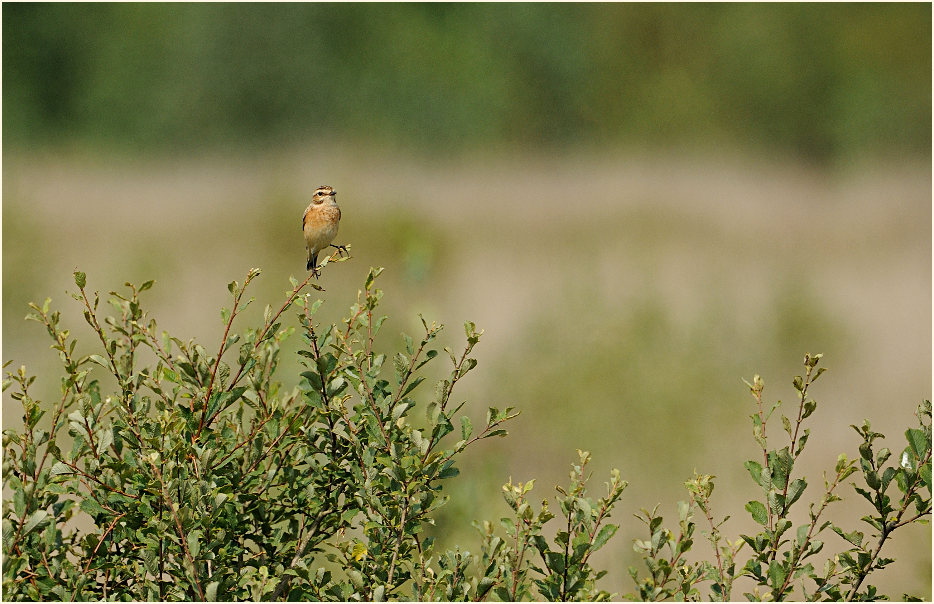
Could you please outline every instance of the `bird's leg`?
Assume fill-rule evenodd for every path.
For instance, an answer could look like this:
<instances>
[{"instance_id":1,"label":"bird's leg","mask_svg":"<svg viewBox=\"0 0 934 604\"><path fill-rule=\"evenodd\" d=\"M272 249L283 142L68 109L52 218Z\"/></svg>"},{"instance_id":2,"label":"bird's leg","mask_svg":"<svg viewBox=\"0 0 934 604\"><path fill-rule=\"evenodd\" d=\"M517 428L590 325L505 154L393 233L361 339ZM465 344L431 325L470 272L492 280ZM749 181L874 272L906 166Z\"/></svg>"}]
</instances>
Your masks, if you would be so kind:
<instances>
[{"instance_id":1,"label":"bird's leg","mask_svg":"<svg viewBox=\"0 0 934 604\"><path fill-rule=\"evenodd\" d=\"M317 260L318 254L314 252L308 262L307 268L311 270L312 274L315 278L319 278L320 272L317 266Z\"/></svg>"},{"instance_id":2,"label":"bird's leg","mask_svg":"<svg viewBox=\"0 0 934 604\"><path fill-rule=\"evenodd\" d=\"M330 244L330 246L336 248L339 254L345 255L349 256L349 253L344 245L332 244Z\"/></svg>"}]
</instances>

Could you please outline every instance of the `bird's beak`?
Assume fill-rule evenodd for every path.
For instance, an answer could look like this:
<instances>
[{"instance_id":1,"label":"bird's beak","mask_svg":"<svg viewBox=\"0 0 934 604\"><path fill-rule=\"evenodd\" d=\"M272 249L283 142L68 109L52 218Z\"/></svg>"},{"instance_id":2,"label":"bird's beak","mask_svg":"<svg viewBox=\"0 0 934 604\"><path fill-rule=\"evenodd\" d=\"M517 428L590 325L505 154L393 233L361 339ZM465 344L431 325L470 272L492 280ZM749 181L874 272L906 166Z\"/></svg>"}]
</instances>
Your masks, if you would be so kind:
<instances>
[{"instance_id":1,"label":"bird's beak","mask_svg":"<svg viewBox=\"0 0 934 604\"><path fill-rule=\"evenodd\" d=\"M337 192L338 191L331 190L333 191L329 194L332 196L336 196Z\"/></svg>"}]
</instances>

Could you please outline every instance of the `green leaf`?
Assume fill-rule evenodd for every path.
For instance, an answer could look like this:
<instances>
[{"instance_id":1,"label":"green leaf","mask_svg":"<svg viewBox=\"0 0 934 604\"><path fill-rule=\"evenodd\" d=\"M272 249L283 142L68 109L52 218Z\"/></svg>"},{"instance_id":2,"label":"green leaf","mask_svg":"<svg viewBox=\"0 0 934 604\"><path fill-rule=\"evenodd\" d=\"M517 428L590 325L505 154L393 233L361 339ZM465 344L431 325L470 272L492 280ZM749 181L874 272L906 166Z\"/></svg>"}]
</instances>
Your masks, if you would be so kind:
<instances>
[{"instance_id":1,"label":"green leaf","mask_svg":"<svg viewBox=\"0 0 934 604\"><path fill-rule=\"evenodd\" d=\"M816 539L811 541L809 545L808 550L804 557L806 557L817 554L823 547L824 543L821 541Z\"/></svg>"},{"instance_id":2,"label":"green leaf","mask_svg":"<svg viewBox=\"0 0 934 604\"><path fill-rule=\"evenodd\" d=\"M85 288L86 282L86 275L84 272L76 271L74 273L74 279L77 286L81 289Z\"/></svg>"},{"instance_id":3,"label":"green leaf","mask_svg":"<svg viewBox=\"0 0 934 604\"><path fill-rule=\"evenodd\" d=\"M98 454L103 454L106 450L112 444L114 439L112 430L105 428L99 435L99 439L97 443L97 448Z\"/></svg>"},{"instance_id":4,"label":"green leaf","mask_svg":"<svg viewBox=\"0 0 934 604\"><path fill-rule=\"evenodd\" d=\"M785 506L786 511L799 498L804 491L807 485L805 480L800 478L795 480L789 485Z\"/></svg>"},{"instance_id":5,"label":"green leaf","mask_svg":"<svg viewBox=\"0 0 934 604\"><path fill-rule=\"evenodd\" d=\"M929 439L922 430L914 429L908 429L905 434L906 438L910 445L912 450L919 459L924 456L931 445Z\"/></svg>"},{"instance_id":6,"label":"green leaf","mask_svg":"<svg viewBox=\"0 0 934 604\"><path fill-rule=\"evenodd\" d=\"M785 447L777 451L769 453L769 465L772 472L772 482L776 485L782 485L786 484L793 465L793 461L788 448Z\"/></svg>"},{"instance_id":7,"label":"green leaf","mask_svg":"<svg viewBox=\"0 0 934 604\"><path fill-rule=\"evenodd\" d=\"M25 493L23 489L19 487L14 493L13 499L14 507L14 512L16 516L20 518L24 516L26 510L25 497Z\"/></svg>"},{"instance_id":8,"label":"green leaf","mask_svg":"<svg viewBox=\"0 0 934 604\"><path fill-rule=\"evenodd\" d=\"M853 486L856 491L868 501L874 505L873 495L868 491L854 485Z\"/></svg>"},{"instance_id":9,"label":"green leaf","mask_svg":"<svg viewBox=\"0 0 934 604\"><path fill-rule=\"evenodd\" d=\"M596 550L602 547L616 532L618 528L618 525L607 524L601 528L594 540L592 550Z\"/></svg>"},{"instance_id":10,"label":"green leaf","mask_svg":"<svg viewBox=\"0 0 934 604\"><path fill-rule=\"evenodd\" d=\"M810 527L807 525L800 525L796 532L796 544L799 548L803 547L805 542L807 538L808 531Z\"/></svg>"},{"instance_id":11,"label":"green leaf","mask_svg":"<svg viewBox=\"0 0 934 604\"><path fill-rule=\"evenodd\" d=\"M755 482L764 488L768 487L767 483L763 481L762 470L762 466L757 461L749 460L744 463L744 465Z\"/></svg>"},{"instance_id":12,"label":"green leaf","mask_svg":"<svg viewBox=\"0 0 934 604\"><path fill-rule=\"evenodd\" d=\"M69 466L62 462L56 462L49 471L52 476L69 474L73 474L74 472Z\"/></svg>"},{"instance_id":13,"label":"green leaf","mask_svg":"<svg viewBox=\"0 0 934 604\"><path fill-rule=\"evenodd\" d=\"M813 413L817 406L817 402L813 400L809 400L804 404L802 416L802 419L809 417ZM818 374L824 371L824 368L820 368Z\"/></svg>"},{"instance_id":14,"label":"green leaf","mask_svg":"<svg viewBox=\"0 0 934 604\"><path fill-rule=\"evenodd\" d=\"M346 380L342 377L336 377L328 383L327 388L327 395L332 398L338 395L346 388L348 384Z\"/></svg>"},{"instance_id":15,"label":"green leaf","mask_svg":"<svg viewBox=\"0 0 934 604\"><path fill-rule=\"evenodd\" d=\"M574 500L577 508L584 514L585 518L590 518L592 515L592 509L590 503L584 497L579 497Z\"/></svg>"},{"instance_id":16,"label":"green leaf","mask_svg":"<svg viewBox=\"0 0 934 604\"><path fill-rule=\"evenodd\" d=\"M745 509L749 511L755 521L762 526L766 526L768 523L768 514L764 505L758 501L751 501L746 504Z\"/></svg>"},{"instance_id":17,"label":"green leaf","mask_svg":"<svg viewBox=\"0 0 934 604\"><path fill-rule=\"evenodd\" d=\"M809 577L813 576L814 568L812 564L808 563L803 566L797 569L794 574L793 578L796 579L800 578L802 575L806 575Z\"/></svg>"},{"instance_id":18,"label":"green leaf","mask_svg":"<svg viewBox=\"0 0 934 604\"><path fill-rule=\"evenodd\" d=\"M405 412L411 406L409 402L403 401L394 407L392 411L392 419L395 423Z\"/></svg>"},{"instance_id":19,"label":"green leaf","mask_svg":"<svg viewBox=\"0 0 934 604\"><path fill-rule=\"evenodd\" d=\"M565 561L564 554L561 552L548 551L543 553L547 568L556 574L562 574L565 569Z\"/></svg>"},{"instance_id":20,"label":"green leaf","mask_svg":"<svg viewBox=\"0 0 934 604\"><path fill-rule=\"evenodd\" d=\"M750 573L754 577L760 580L764 579L761 573L761 563L755 559L749 559L743 567L743 570ZM754 542L750 543L757 552L761 552L762 550L755 547ZM743 534L742 538L748 542L751 539Z\"/></svg>"},{"instance_id":21,"label":"green leaf","mask_svg":"<svg viewBox=\"0 0 934 604\"><path fill-rule=\"evenodd\" d=\"M781 586L785 579L787 572L781 563L777 561L772 561L770 564L768 574L773 588L777 588Z\"/></svg>"},{"instance_id":22,"label":"green leaf","mask_svg":"<svg viewBox=\"0 0 934 604\"><path fill-rule=\"evenodd\" d=\"M472 424L470 419L466 416L462 416L461 419L462 439L467 440L472 433Z\"/></svg>"},{"instance_id":23,"label":"green leaf","mask_svg":"<svg viewBox=\"0 0 934 604\"><path fill-rule=\"evenodd\" d=\"M81 510L93 517L102 514L107 514L106 510L92 498L89 497L82 500L79 506Z\"/></svg>"},{"instance_id":24,"label":"green leaf","mask_svg":"<svg viewBox=\"0 0 934 604\"><path fill-rule=\"evenodd\" d=\"M200 540L203 532L199 529L195 530L190 532L187 537L187 542L189 551L192 557L197 560L200 553L201 544Z\"/></svg>"},{"instance_id":25,"label":"green leaf","mask_svg":"<svg viewBox=\"0 0 934 604\"><path fill-rule=\"evenodd\" d=\"M48 511L44 510L38 510L32 514L26 522L23 529L23 535L27 535L40 523L48 517Z\"/></svg>"},{"instance_id":26,"label":"green leaf","mask_svg":"<svg viewBox=\"0 0 934 604\"><path fill-rule=\"evenodd\" d=\"M84 449L86 445L84 436L81 434L76 434L74 438L73 446L70 454L72 460L76 460L79 454Z\"/></svg>"},{"instance_id":27,"label":"green leaf","mask_svg":"<svg viewBox=\"0 0 934 604\"><path fill-rule=\"evenodd\" d=\"M904 448L900 458L900 466L904 469L913 472L917 469L917 463L918 459L916 455L915 455L911 446ZM903 481L899 480L900 487Z\"/></svg>"},{"instance_id":28,"label":"green leaf","mask_svg":"<svg viewBox=\"0 0 934 604\"><path fill-rule=\"evenodd\" d=\"M88 358L90 361L104 368L109 370L110 366L107 361L103 360L105 359L99 355L95 354L91 354Z\"/></svg>"},{"instance_id":29,"label":"green leaf","mask_svg":"<svg viewBox=\"0 0 934 604\"><path fill-rule=\"evenodd\" d=\"M800 455L808 439L810 434L810 430L806 428L798 439L797 444L795 451L795 456Z\"/></svg>"},{"instance_id":30,"label":"green leaf","mask_svg":"<svg viewBox=\"0 0 934 604\"><path fill-rule=\"evenodd\" d=\"M842 529L832 524L831 529L847 541L858 548L861 547L862 541L864 534L858 531L854 531L849 533L844 532Z\"/></svg>"},{"instance_id":31,"label":"green leaf","mask_svg":"<svg viewBox=\"0 0 934 604\"><path fill-rule=\"evenodd\" d=\"M405 396L414 390L417 386L421 384L426 378L419 376L414 379L408 383L405 389L402 393L402 396Z\"/></svg>"},{"instance_id":32,"label":"green leaf","mask_svg":"<svg viewBox=\"0 0 934 604\"><path fill-rule=\"evenodd\" d=\"M783 510L785 498L781 493L779 493L774 489L770 489L767 495L767 499L770 510L775 514L779 514Z\"/></svg>"},{"instance_id":33,"label":"green leaf","mask_svg":"<svg viewBox=\"0 0 934 604\"><path fill-rule=\"evenodd\" d=\"M785 518L780 518L776 523L774 534L774 541L778 541L783 533L789 529L792 525L791 521Z\"/></svg>"},{"instance_id":34,"label":"green leaf","mask_svg":"<svg viewBox=\"0 0 934 604\"><path fill-rule=\"evenodd\" d=\"M460 473L459 469L452 465L446 465L441 471L438 475L438 479L444 479L458 476ZM454 462L448 462L448 464L452 464Z\"/></svg>"},{"instance_id":35,"label":"green leaf","mask_svg":"<svg viewBox=\"0 0 934 604\"><path fill-rule=\"evenodd\" d=\"M887 448L883 448L876 454L876 463L877 467L881 467L889 458L891 455L891 451Z\"/></svg>"}]
</instances>

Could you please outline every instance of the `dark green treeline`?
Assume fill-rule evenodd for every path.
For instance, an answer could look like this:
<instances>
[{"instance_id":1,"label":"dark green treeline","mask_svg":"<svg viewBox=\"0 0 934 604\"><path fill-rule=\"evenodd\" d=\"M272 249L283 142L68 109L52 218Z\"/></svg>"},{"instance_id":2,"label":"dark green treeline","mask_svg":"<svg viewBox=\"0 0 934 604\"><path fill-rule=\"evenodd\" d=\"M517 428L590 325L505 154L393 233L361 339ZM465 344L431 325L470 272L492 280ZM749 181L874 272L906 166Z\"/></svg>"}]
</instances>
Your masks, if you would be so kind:
<instances>
[{"instance_id":1,"label":"dark green treeline","mask_svg":"<svg viewBox=\"0 0 934 604\"><path fill-rule=\"evenodd\" d=\"M176 149L280 144L316 138L399 145L430 151L469 151L483 148L732 145L824 160L869 155L928 156L931 148L931 4L142 4L7 4L3 5L3 128L5 149L78 143L157 152Z\"/></svg>"}]
</instances>

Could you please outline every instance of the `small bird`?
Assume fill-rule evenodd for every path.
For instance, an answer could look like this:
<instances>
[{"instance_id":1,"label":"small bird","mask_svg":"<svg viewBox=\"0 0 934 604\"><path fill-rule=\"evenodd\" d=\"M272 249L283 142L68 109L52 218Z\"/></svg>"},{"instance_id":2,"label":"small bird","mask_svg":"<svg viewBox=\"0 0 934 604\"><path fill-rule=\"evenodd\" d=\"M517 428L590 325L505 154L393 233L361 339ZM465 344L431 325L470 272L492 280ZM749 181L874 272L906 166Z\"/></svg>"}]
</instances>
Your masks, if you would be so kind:
<instances>
[{"instance_id":1,"label":"small bird","mask_svg":"<svg viewBox=\"0 0 934 604\"><path fill-rule=\"evenodd\" d=\"M315 190L312 201L305 211L303 217L303 234L306 242L307 258L306 270L311 270L316 278L319 274L317 267L318 253L329 246L337 248L339 252L346 253L346 247L339 245L335 245L331 243L337 235L341 212L336 201L336 192L331 186L320 186Z\"/></svg>"}]
</instances>

